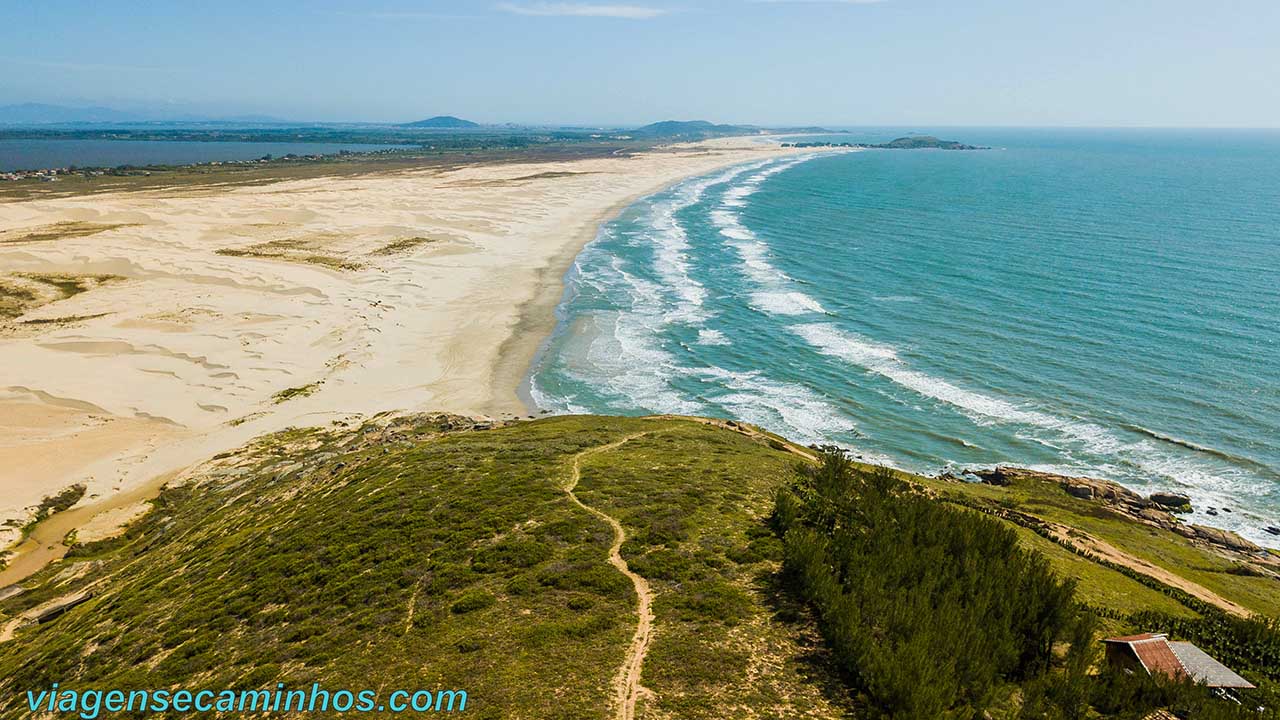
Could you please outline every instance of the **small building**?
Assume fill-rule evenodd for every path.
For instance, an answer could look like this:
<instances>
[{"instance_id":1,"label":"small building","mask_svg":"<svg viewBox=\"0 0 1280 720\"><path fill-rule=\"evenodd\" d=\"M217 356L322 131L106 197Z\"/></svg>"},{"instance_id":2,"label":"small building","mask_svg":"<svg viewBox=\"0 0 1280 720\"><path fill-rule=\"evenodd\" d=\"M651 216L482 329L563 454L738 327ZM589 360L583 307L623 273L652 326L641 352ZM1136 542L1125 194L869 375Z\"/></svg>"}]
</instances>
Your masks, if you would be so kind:
<instances>
[{"instance_id":1,"label":"small building","mask_svg":"<svg viewBox=\"0 0 1280 720\"><path fill-rule=\"evenodd\" d=\"M1214 659L1190 642L1169 641L1166 634L1159 633L1145 633L1136 635L1104 639L1107 659L1112 665L1136 671L1140 669L1151 675L1158 673L1174 679L1188 678L1195 682L1211 688L1251 689L1255 686Z\"/></svg>"}]
</instances>

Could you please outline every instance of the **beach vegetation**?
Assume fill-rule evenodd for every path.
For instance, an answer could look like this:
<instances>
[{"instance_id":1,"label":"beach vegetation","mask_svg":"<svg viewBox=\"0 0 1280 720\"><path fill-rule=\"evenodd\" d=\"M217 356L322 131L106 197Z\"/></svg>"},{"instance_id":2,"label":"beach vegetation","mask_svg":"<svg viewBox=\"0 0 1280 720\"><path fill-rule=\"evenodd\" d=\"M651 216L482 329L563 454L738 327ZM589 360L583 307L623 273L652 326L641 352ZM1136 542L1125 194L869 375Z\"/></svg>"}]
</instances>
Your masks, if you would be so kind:
<instances>
[{"instance_id":1,"label":"beach vegetation","mask_svg":"<svg viewBox=\"0 0 1280 720\"><path fill-rule=\"evenodd\" d=\"M69 509L82 499L86 492L86 486L78 483L72 485L53 495L45 497L36 507L34 513L23 529L24 536L40 522L55 513Z\"/></svg>"},{"instance_id":2,"label":"beach vegetation","mask_svg":"<svg viewBox=\"0 0 1280 720\"><path fill-rule=\"evenodd\" d=\"M409 252L422 246L438 242L437 239L419 236L400 238L390 242L375 250L372 254L376 256L390 256L397 255Z\"/></svg>"},{"instance_id":3,"label":"beach vegetation","mask_svg":"<svg viewBox=\"0 0 1280 720\"><path fill-rule=\"evenodd\" d=\"M40 227L34 231L20 230L13 230L5 232L0 232L0 244L27 243L43 242L84 237L126 227L135 227L137 224L119 223L96 223L77 221L63 221Z\"/></svg>"},{"instance_id":4,"label":"beach vegetation","mask_svg":"<svg viewBox=\"0 0 1280 720\"><path fill-rule=\"evenodd\" d=\"M323 381L316 381L305 385L283 389L272 396L274 403L279 404L290 400L309 396L318 391L323 383Z\"/></svg>"},{"instance_id":5,"label":"beach vegetation","mask_svg":"<svg viewBox=\"0 0 1280 720\"><path fill-rule=\"evenodd\" d=\"M120 276L104 274L35 273L0 274L0 320L13 319L46 304L69 298L109 283L121 280ZM90 316L73 316L73 319L83 319ZM29 322L43 322L38 320Z\"/></svg>"}]
</instances>

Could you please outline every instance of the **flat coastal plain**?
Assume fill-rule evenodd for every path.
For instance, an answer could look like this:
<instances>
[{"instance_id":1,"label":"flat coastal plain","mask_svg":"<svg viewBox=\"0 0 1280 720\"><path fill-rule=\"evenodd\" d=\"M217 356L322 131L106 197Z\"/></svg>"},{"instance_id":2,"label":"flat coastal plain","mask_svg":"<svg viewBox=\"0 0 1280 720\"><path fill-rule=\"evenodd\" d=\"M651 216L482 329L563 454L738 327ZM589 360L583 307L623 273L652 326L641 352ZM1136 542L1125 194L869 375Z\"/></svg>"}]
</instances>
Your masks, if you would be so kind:
<instances>
[{"instance_id":1,"label":"flat coastal plain","mask_svg":"<svg viewBox=\"0 0 1280 720\"><path fill-rule=\"evenodd\" d=\"M515 393L541 341L552 329L563 274L603 221L629 203L684 178L734 164L797 152L753 137L673 146L627 155L566 161L483 164L287 181L252 187L205 185L0 203L0 369L0 540L0 549L11 545L43 499L83 484L77 528L82 542L141 512L148 486L257 436L287 427L350 422L386 411L439 410L471 415L518 415L527 411Z\"/></svg>"}]
</instances>

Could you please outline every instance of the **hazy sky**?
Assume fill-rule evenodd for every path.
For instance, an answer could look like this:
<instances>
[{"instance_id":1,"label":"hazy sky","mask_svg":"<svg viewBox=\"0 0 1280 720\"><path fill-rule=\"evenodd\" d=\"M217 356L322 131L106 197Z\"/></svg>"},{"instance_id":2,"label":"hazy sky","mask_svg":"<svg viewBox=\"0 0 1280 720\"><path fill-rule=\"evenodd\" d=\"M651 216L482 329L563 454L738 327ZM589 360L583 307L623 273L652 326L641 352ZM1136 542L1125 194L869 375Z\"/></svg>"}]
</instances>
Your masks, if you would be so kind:
<instances>
[{"instance_id":1,"label":"hazy sky","mask_svg":"<svg viewBox=\"0 0 1280 720\"><path fill-rule=\"evenodd\" d=\"M119 0L0 0L0 103L99 104L147 112L159 108L221 115L263 113L291 119L401 121L448 113L484 122L627 124L669 118L781 124L876 125L1127 125L1280 126L1280 0L607 0L578 2L421 0L221 0L210 2Z\"/></svg>"}]
</instances>

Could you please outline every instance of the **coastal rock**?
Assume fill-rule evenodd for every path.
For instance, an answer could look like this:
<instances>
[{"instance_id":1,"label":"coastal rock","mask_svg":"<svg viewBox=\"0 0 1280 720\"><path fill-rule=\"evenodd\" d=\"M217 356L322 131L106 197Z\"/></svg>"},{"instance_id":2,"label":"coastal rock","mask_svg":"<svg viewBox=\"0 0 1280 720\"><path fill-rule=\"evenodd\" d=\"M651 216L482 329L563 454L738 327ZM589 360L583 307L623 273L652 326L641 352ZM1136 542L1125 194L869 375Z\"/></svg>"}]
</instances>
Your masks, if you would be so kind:
<instances>
[{"instance_id":1,"label":"coastal rock","mask_svg":"<svg viewBox=\"0 0 1280 720\"><path fill-rule=\"evenodd\" d=\"M1002 466L997 466L989 470L978 470L970 471L970 474L977 476L986 484L997 486L1008 486L1012 484L1014 478L1021 470L1017 468L1010 468Z\"/></svg>"},{"instance_id":2,"label":"coastal rock","mask_svg":"<svg viewBox=\"0 0 1280 720\"><path fill-rule=\"evenodd\" d=\"M1110 481L1084 477L1072 477L1028 469L1006 466L998 466L989 470L976 470L972 473L988 484L1002 486L1006 486L1025 481L1037 481L1057 484L1074 497L1091 500L1102 500L1131 507L1134 511L1151 506L1150 502L1138 494L1116 483Z\"/></svg>"},{"instance_id":3,"label":"coastal rock","mask_svg":"<svg viewBox=\"0 0 1280 720\"><path fill-rule=\"evenodd\" d=\"M1261 551L1260 547L1232 532L1224 530L1197 525L1189 525L1188 528L1194 533L1194 537L1216 545L1222 546L1234 550L1248 552L1254 552Z\"/></svg>"},{"instance_id":4,"label":"coastal rock","mask_svg":"<svg viewBox=\"0 0 1280 720\"><path fill-rule=\"evenodd\" d=\"M1233 532L1204 526L1187 524L1171 513L1191 511L1190 500L1186 495L1158 492L1147 498L1111 481L1082 477L1073 477L1009 466L998 466L993 468L966 471L965 475L975 476L983 483L1000 486L1037 482L1056 484L1073 497L1102 504L1109 509L1142 523L1170 531L1190 540L1212 546L1219 550L1248 555L1247 559L1236 555L1232 557L1249 562L1257 562L1261 548ZM1264 528L1270 534L1280 536L1280 526Z\"/></svg>"},{"instance_id":5,"label":"coastal rock","mask_svg":"<svg viewBox=\"0 0 1280 720\"><path fill-rule=\"evenodd\" d=\"M1062 485L1068 494L1081 499L1091 500L1094 499L1094 487L1088 484L1068 482Z\"/></svg>"},{"instance_id":6,"label":"coastal rock","mask_svg":"<svg viewBox=\"0 0 1280 720\"><path fill-rule=\"evenodd\" d=\"M1168 512L1154 508L1144 508L1138 512L1138 516L1147 521L1162 527L1171 528L1179 524L1176 518Z\"/></svg>"},{"instance_id":7,"label":"coastal rock","mask_svg":"<svg viewBox=\"0 0 1280 720\"><path fill-rule=\"evenodd\" d=\"M1153 503L1164 508L1180 512L1191 512L1191 500L1189 496L1178 493L1164 492L1158 492L1150 495L1149 500Z\"/></svg>"}]
</instances>

